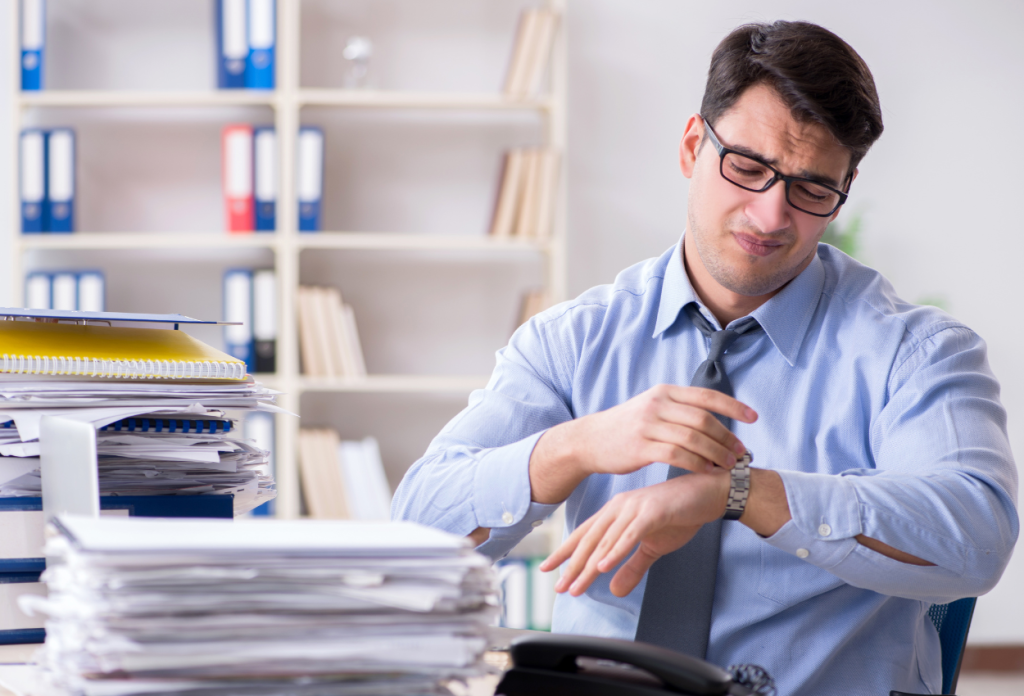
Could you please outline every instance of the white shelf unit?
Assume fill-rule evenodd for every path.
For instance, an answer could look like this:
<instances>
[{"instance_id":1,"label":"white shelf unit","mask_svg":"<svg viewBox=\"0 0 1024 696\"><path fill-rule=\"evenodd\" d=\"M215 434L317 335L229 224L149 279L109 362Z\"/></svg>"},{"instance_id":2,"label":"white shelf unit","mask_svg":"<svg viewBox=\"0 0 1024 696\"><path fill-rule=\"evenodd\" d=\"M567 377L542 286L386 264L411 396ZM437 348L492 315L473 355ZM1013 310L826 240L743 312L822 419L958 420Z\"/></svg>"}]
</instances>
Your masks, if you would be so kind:
<instances>
[{"instance_id":1,"label":"white shelf unit","mask_svg":"<svg viewBox=\"0 0 1024 696\"><path fill-rule=\"evenodd\" d=\"M19 136L29 114L55 109L76 110L159 109L172 120L177 109L217 110L259 107L271 109L278 138L279 185L277 204L277 230L272 233L230 234L217 230L169 232L128 231L124 232L85 231L68 234L13 234L12 298L21 305L26 271L25 257L31 253L117 252L126 254L187 249L232 254L257 250L271 253L278 280L277 372L256 377L283 393L277 402L285 409L299 414L302 394L424 395L437 394L461 395L485 385L489 376L373 374L358 380L332 380L306 377L300 373L296 303L300 277L300 257L303 251L464 252L495 254L536 254L542 256L547 293L556 302L567 296L565 165L561 169L554 226L549 240L495 239L482 235L441 235L354 231L298 232L294 162L302 108L403 110L459 113L468 112L526 112L538 115L542 123L542 142L566 156L567 67L565 29L566 0L547 0L541 3L562 14L551 57L548 93L540 97L510 98L500 93L478 93L301 88L300 83L301 0L277 0L276 89L267 91L226 90L220 91L60 90L20 92L19 1L9 2L13 110L10 152L19 153ZM290 416L276 417L276 474L279 491L276 515L284 519L301 515L297 458L300 420ZM12 228L20 231L20 202L14 186ZM12 181L19 181L17 156L12 159ZM108 297L108 304L116 308L118 299Z\"/></svg>"}]
</instances>

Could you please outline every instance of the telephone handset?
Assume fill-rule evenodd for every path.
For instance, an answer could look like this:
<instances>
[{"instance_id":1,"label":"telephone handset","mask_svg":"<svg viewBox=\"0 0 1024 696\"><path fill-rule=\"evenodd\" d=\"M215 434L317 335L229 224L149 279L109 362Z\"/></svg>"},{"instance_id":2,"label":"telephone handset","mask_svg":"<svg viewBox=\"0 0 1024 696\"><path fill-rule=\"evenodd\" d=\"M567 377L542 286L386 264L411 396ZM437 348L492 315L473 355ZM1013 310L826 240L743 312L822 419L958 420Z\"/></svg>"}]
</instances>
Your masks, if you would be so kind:
<instances>
[{"instance_id":1,"label":"telephone handset","mask_svg":"<svg viewBox=\"0 0 1024 696\"><path fill-rule=\"evenodd\" d=\"M693 696L748 696L758 692L734 681L726 671L702 660L653 645L629 641L564 634L538 634L518 638L512 642L510 649L513 666L504 676L495 691L495 695L514 696L664 696L670 694Z\"/></svg>"}]
</instances>

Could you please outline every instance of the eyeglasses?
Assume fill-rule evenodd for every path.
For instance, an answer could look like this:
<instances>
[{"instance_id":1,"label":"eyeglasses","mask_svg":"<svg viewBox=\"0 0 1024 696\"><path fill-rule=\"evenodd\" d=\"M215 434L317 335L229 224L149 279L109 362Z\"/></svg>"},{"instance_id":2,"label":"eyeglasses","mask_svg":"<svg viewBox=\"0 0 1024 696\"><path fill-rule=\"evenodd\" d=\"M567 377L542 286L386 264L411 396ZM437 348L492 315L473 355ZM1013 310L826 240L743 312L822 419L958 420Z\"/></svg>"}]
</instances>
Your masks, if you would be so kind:
<instances>
[{"instance_id":1,"label":"eyeglasses","mask_svg":"<svg viewBox=\"0 0 1024 696\"><path fill-rule=\"evenodd\" d=\"M827 217L833 214L848 199L848 194L816 181L810 179L785 175L767 164L752 157L724 147L718 139L708 122L704 119L707 134L720 157L720 173L723 178L742 189L754 192L764 192L780 180L785 183L786 198L789 204L796 209L814 216Z\"/></svg>"}]
</instances>

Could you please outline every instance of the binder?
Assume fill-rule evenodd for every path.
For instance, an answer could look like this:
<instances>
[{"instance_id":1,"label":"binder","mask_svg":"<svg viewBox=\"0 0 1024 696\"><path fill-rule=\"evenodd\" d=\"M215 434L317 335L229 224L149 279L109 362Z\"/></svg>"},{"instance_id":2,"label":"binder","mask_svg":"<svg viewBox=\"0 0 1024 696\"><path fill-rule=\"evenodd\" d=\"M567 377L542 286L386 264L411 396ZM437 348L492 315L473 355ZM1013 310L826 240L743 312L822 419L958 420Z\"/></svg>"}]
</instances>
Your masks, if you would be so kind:
<instances>
[{"instance_id":1,"label":"binder","mask_svg":"<svg viewBox=\"0 0 1024 696\"><path fill-rule=\"evenodd\" d=\"M301 127L299 133L297 147L297 187L300 231L319 231L321 222L321 204L323 181L323 160L324 138L322 130L315 127Z\"/></svg>"},{"instance_id":2,"label":"binder","mask_svg":"<svg viewBox=\"0 0 1024 696\"><path fill-rule=\"evenodd\" d=\"M45 569L45 561L41 554L44 541L44 516L41 497L0 497L0 527L6 531L0 538L0 574L19 573L38 573ZM101 511L118 511L129 516L152 517L234 518L234 496L230 494L218 495L128 496L100 496L100 507Z\"/></svg>"},{"instance_id":3,"label":"binder","mask_svg":"<svg viewBox=\"0 0 1024 696\"><path fill-rule=\"evenodd\" d=\"M224 273L224 322L242 322L241 325L224 326L224 338L226 351L232 356L244 362L250 372L254 372L255 365L252 328L252 292L253 277L251 271L243 269L231 269Z\"/></svg>"},{"instance_id":4,"label":"binder","mask_svg":"<svg viewBox=\"0 0 1024 696\"><path fill-rule=\"evenodd\" d=\"M128 432L209 433L209 434L230 432L233 428L232 421L228 420L204 418L194 419L180 419L168 417L133 417L120 420L97 429L101 431Z\"/></svg>"},{"instance_id":5,"label":"binder","mask_svg":"<svg viewBox=\"0 0 1024 696\"><path fill-rule=\"evenodd\" d=\"M27 129L22 131L20 143L20 189L22 224L22 233L39 233L45 230L44 214L46 191L46 139L44 131L37 129Z\"/></svg>"},{"instance_id":6,"label":"binder","mask_svg":"<svg viewBox=\"0 0 1024 696\"><path fill-rule=\"evenodd\" d=\"M75 161L75 135L73 130L66 128L52 129L47 135L47 194L46 212L44 216L47 226L45 231L68 233L74 231Z\"/></svg>"},{"instance_id":7,"label":"binder","mask_svg":"<svg viewBox=\"0 0 1024 696\"><path fill-rule=\"evenodd\" d=\"M84 271L77 274L77 311L98 312L105 312L105 279L103 273L99 271Z\"/></svg>"},{"instance_id":8,"label":"binder","mask_svg":"<svg viewBox=\"0 0 1024 696\"><path fill-rule=\"evenodd\" d=\"M211 347L179 330L151 329L89 325L17 321L0 321L0 373L82 375L97 377L162 379L208 379L240 381L246 378L245 363Z\"/></svg>"},{"instance_id":9,"label":"binder","mask_svg":"<svg viewBox=\"0 0 1024 696\"><path fill-rule=\"evenodd\" d=\"M18 598L27 595L46 596L46 585L40 580L41 570L32 572L12 572L0 573L0 644L38 643L45 639L44 623L46 618L42 616L29 616L22 611L18 605ZM40 526L40 538L42 530Z\"/></svg>"},{"instance_id":10,"label":"binder","mask_svg":"<svg viewBox=\"0 0 1024 696\"><path fill-rule=\"evenodd\" d=\"M276 337L277 333L276 274L272 268L253 272L253 296L252 328L254 347L254 372L276 372Z\"/></svg>"},{"instance_id":11,"label":"binder","mask_svg":"<svg viewBox=\"0 0 1024 696\"><path fill-rule=\"evenodd\" d=\"M252 232L255 226L253 188L253 128L243 123L224 127L222 140L223 146L223 182L227 219L227 232Z\"/></svg>"},{"instance_id":12,"label":"binder","mask_svg":"<svg viewBox=\"0 0 1024 696\"><path fill-rule=\"evenodd\" d=\"M277 167L277 154L276 133L273 127L259 127L254 129L254 183L255 229L259 231L274 231L276 227Z\"/></svg>"},{"instance_id":13,"label":"binder","mask_svg":"<svg viewBox=\"0 0 1024 696\"><path fill-rule=\"evenodd\" d=\"M275 423L273 414L265 412L252 412L247 415L243 425L245 438L252 441L256 446L269 451L270 455L267 473L271 476L275 476ZM252 516L263 517L274 515L274 501L269 501L251 511Z\"/></svg>"},{"instance_id":14,"label":"binder","mask_svg":"<svg viewBox=\"0 0 1024 696\"><path fill-rule=\"evenodd\" d=\"M506 558L497 563L503 601L503 609L501 619L501 626L506 628L525 629L529 627L530 614L529 609L529 575L526 560L515 558Z\"/></svg>"},{"instance_id":15,"label":"binder","mask_svg":"<svg viewBox=\"0 0 1024 696\"><path fill-rule=\"evenodd\" d=\"M51 298L51 276L47 273L34 272L29 274L26 278L25 285L25 307L31 309L52 309Z\"/></svg>"},{"instance_id":16,"label":"binder","mask_svg":"<svg viewBox=\"0 0 1024 696\"><path fill-rule=\"evenodd\" d=\"M216 31L218 62L218 87L222 89L240 89L246 87L246 66L249 50L247 36L247 0L216 0Z\"/></svg>"},{"instance_id":17,"label":"binder","mask_svg":"<svg viewBox=\"0 0 1024 696\"><path fill-rule=\"evenodd\" d=\"M21 0L21 25L20 30L21 52L21 90L26 91L37 91L43 89L43 62L45 45L46 23L46 9L45 0Z\"/></svg>"},{"instance_id":18,"label":"binder","mask_svg":"<svg viewBox=\"0 0 1024 696\"><path fill-rule=\"evenodd\" d=\"M77 276L73 273L62 272L53 274L51 284L51 309L63 311L76 311L78 308L78 287Z\"/></svg>"},{"instance_id":19,"label":"binder","mask_svg":"<svg viewBox=\"0 0 1024 696\"><path fill-rule=\"evenodd\" d=\"M275 85L276 0L248 0L248 42L247 61L245 69L245 87L252 89L274 89Z\"/></svg>"}]
</instances>

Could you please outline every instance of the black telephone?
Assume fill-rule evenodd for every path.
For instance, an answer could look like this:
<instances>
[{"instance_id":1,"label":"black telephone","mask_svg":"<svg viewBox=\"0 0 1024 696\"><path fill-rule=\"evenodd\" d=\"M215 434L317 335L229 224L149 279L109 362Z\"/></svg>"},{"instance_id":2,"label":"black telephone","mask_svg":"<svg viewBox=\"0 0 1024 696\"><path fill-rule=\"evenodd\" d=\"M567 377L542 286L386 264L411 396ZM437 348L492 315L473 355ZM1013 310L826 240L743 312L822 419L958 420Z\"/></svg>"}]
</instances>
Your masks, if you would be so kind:
<instances>
[{"instance_id":1,"label":"black telephone","mask_svg":"<svg viewBox=\"0 0 1024 696\"><path fill-rule=\"evenodd\" d=\"M758 692L733 680L727 672L705 661L653 645L622 640L559 634L537 634L519 637L511 642L510 651L513 665L497 686L495 694L506 696L664 696L669 693L689 696L748 696Z\"/></svg>"}]
</instances>

